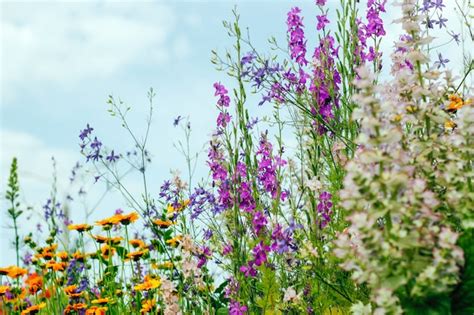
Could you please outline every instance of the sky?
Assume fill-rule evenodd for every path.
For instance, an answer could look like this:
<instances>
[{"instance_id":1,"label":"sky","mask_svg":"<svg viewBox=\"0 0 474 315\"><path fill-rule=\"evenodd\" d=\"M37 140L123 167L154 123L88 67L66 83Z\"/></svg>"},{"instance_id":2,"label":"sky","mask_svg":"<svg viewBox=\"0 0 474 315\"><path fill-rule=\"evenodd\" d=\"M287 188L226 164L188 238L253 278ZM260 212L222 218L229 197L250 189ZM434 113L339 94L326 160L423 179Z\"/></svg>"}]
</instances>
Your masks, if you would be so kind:
<instances>
[{"instance_id":1,"label":"sky","mask_svg":"<svg viewBox=\"0 0 474 315\"><path fill-rule=\"evenodd\" d=\"M100 183L94 184L92 180L93 174L85 175L81 182L71 186L68 179L72 168L78 161L85 162L80 153L78 133L89 123L97 135L106 146L120 152L129 151L131 142L119 122L108 114L106 101L109 94L131 105L130 121L132 128L139 134L143 133L148 108L146 93L151 86L156 93L154 117L150 136L149 149L153 156L150 180L152 189L156 194L162 181L170 177L170 170L180 169L184 172L184 159L174 146L183 136L182 130L173 126L173 119L179 115L189 118L192 127L191 150L198 153L206 143L214 128L216 115L213 82L229 82L224 73L217 71L210 61L212 49L222 54L233 45L222 25L222 21L232 19L232 9L237 6L243 27L248 26L253 41L261 50L268 50L267 39L274 36L285 44L286 14L291 7L297 5L302 8L308 35L316 38L315 19L316 11L312 1L130 1L92 1L0 1L1 28L0 33L0 106L0 189L3 198L10 163L13 156L18 157L22 205L32 207L21 222L21 233L35 230L35 213L41 213L41 207L49 197L53 180L52 155L57 163L58 196L63 201L68 194L76 198L71 207L72 218L76 223L84 220L84 209L98 205L90 221L113 214L114 210L124 206L123 199L117 193L111 193L97 204L105 188ZM0 265L12 264L14 253L10 244L11 234L5 214L6 202L0 199L0 244L1 250ZM381 49L389 49L397 35L397 26L387 23L388 35ZM206 176L205 151L198 165L197 176ZM138 179L132 177L126 180L135 193L140 194ZM83 187L88 196L78 200L78 192ZM392 11L385 16L386 22L397 18ZM330 0L328 5L332 10L340 2Z\"/></svg>"}]
</instances>

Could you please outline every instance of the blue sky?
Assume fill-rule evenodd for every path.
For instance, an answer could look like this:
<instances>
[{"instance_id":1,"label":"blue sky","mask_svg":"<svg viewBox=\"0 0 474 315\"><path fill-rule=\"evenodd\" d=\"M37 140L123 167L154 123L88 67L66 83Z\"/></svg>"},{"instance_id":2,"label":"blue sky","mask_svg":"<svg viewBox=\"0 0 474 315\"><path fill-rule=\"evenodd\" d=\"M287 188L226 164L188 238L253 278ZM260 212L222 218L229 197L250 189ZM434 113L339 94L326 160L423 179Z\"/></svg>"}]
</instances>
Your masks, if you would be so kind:
<instances>
[{"instance_id":1,"label":"blue sky","mask_svg":"<svg viewBox=\"0 0 474 315\"><path fill-rule=\"evenodd\" d=\"M64 199L67 193L77 193L79 186L69 187L68 180L70 169L80 159L78 133L87 123L91 124L104 144L121 152L130 148L130 143L119 123L107 114L106 98L110 94L119 97L132 107L131 122L139 134L142 130L147 108L146 92L151 86L157 91L155 113L150 141L150 149L154 156L151 182L156 192L163 179L169 178L171 169L184 169L184 161L172 144L183 138L180 130L172 126L173 118L179 115L189 116L193 129L191 150L199 150L208 140L215 122L215 100L212 84L216 81L228 82L224 73L216 71L210 61L212 48L222 53L233 45L222 25L222 20L232 19L231 9L237 4L242 26L249 26L255 46L264 49L267 45L266 40L273 35L285 43L286 13L294 4L300 6L304 13L308 36L315 35L315 8L312 1L140 1L126 2L104 1L66 1L30 2L1 1L1 89L0 152L1 191L5 190L9 165L12 157L17 156L19 160L22 200L25 205L33 205L38 212L49 195L52 177L51 155L58 160L59 197ZM92 219L111 214L117 208L123 206L123 202L115 193L102 202ZM2 228L8 224L1 214L0 247L12 254L8 241L10 231ZM94 203L104 187L88 183L87 188L89 195L86 206ZM387 24L388 33L383 48L391 48L397 27ZM72 218L79 223L83 218L83 205L72 204ZM23 232L34 229L33 221L22 221ZM12 257L1 255L0 265L13 262ZM201 162L197 175L206 175L205 165ZM340 1L328 1L330 7L336 6ZM138 187L132 177L128 183L133 187ZM386 16L389 21L396 16ZM6 205L2 202L2 212Z\"/></svg>"}]
</instances>

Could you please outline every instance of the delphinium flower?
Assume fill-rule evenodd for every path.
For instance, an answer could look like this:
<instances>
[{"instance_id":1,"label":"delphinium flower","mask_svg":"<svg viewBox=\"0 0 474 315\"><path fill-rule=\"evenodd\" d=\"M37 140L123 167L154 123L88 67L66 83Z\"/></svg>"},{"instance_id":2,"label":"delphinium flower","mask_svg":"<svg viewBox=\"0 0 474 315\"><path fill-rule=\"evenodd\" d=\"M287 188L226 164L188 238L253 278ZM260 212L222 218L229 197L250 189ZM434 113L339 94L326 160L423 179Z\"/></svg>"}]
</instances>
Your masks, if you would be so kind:
<instances>
[{"instance_id":1,"label":"delphinium flower","mask_svg":"<svg viewBox=\"0 0 474 315\"><path fill-rule=\"evenodd\" d=\"M229 305L229 315L245 315L247 312L247 306L240 304L240 302L233 300L232 299Z\"/></svg>"},{"instance_id":2,"label":"delphinium flower","mask_svg":"<svg viewBox=\"0 0 474 315\"><path fill-rule=\"evenodd\" d=\"M228 92L224 85L220 83L216 82L217 83L214 83L215 92L215 96L219 96L219 101L218 99L217 105L220 111L217 118L217 127L220 128L225 128L230 121L231 120L231 116L227 111L226 107L229 107L230 103L230 97L228 96Z\"/></svg>"},{"instance_id":3,"label":"delphinium flower","mask_svg":"<svg viewBox=\"0 0 474 315\"><path fill-rule=\"evenodd\" d=\"M290 56L294 60L300 65L303 66L309 62L305 59L306 49L306 42L304 34L302 17L300 15L301 9L297 7L293 7L287 14L287 21L289 41Z\"/></svg>"},{"instance_id":4,"label":"delphinium flower","mask_svg":"<svg viewBox=\"0 0 474 315\"><path fill-rule=\"evenodd\" d=\"M315 50L313 56L313 73L309 90L311 91L315 103L311 108L312 115L320 115L325 122L329 122L334 116L333 107L339 105L338 95L339 85L341 82L341 78L339 73L336 68L335 59L338 53L338 49L334 47L335 43L334 38L328 34L326 37L322 38L319 45ZM319 125L319 132L324 134L327 130L323 125Z\"/></svg>"},{"instance_id":5,"label":"delphinium flower","mask_svg":"<svg viewBox=\"0 0 474 315\"><path fill-rule=\"evenodd\" d=\"M322 192L319 196L319 202L317 206L317 208L320 220L319 223L319 227L322 228L326 227L329 222L331 221L332 207L333 205L331 201L332 196L330 193L326 192Z\"/></svg>"},{"instance_id":6,"label":"delphinium flower","mask_svg":"<svg viewBox=\"0 0 474 315\"><path fill-rule=\"evenodd\" d=\"M213 214L217 214L222 212L224 210L222 205L218 203L215 196L211 191L207 190L202 187L197 187L194 191L190 196L190 201L189 208L191 211L191 219L195 219L203 212L207 209L210 209Z\"/></svg>"},{"instance_id":7,"label":"delphinium flower","mask_svg":"<svg viewBox=\"0 0 474 315\"><path fill-rule=\"evenodd\" d=\"M294 248L293 239L292 240L293 229L289 228L288 228L284 230L283 229L282 225L278 224L277 223L273 230L271 236L272 242L271 247L272 251L277 252L275 253L282 254L287 252L291 249Z\"/></svg>"},{"instance_id":8,"label":"delphinium flower","mask_svg":"<svg viewBox=\"0 0 474 315\"><path fill-rule=\"evenodd\" d=\"M267 219L265 215L260 211L257 211L254 215L252 221L252 225L254 229L255 234L258 235L261 233L262 229L264 229L267 223Z\"/></svg>"},{"instance_id":9,"label":"delphinium flower","mask_svg":"<svg viewBox=\"0 0 474 315\"><path fill-rule=\"evenodd\" d=\"M356 48L355 54L359 56L363 64L366 61L374 61L376 58L380 63L381 52L376 51L376 44L369 47L368 40L371 39L376 43L376 41L387 34L384 28L383 21L380 16L381 12L386 12L385 7L387 0L369 0L367 3L367 14L366 12L367 23L365 23L359 18L356 20L358 29L358 44Z\"/></svg>"},{"instance_id":10,"label":"delphinium flower","mask_svg":"<svg viewBox=\"0 0 474 315\"><path fill-rule=\"evenodd\" d=\"M328 20L326 15L317 15L317 27L316 27L318 31L321 30L326 27L326 25L330 23L330 21Z\"/></svg>"},{"instance_id":11,"label":"delphinium flower","mask_svg":"<svg viewBox=\"0 0 474 315\"><path fill-rule=\"evenodd\" d=\"M283 195L278 196L280 188L280 184L278 180L278 176L277 172L278 168L286 165L286 161L279 156L273 156L273 149L272 144L268 141L267 137L264 133L260 139L258 149L256 153L257 158L258 170L258 179L264 191L269 192L273 199L279 198L284 199Z\"/></svg>"}]
</instances>

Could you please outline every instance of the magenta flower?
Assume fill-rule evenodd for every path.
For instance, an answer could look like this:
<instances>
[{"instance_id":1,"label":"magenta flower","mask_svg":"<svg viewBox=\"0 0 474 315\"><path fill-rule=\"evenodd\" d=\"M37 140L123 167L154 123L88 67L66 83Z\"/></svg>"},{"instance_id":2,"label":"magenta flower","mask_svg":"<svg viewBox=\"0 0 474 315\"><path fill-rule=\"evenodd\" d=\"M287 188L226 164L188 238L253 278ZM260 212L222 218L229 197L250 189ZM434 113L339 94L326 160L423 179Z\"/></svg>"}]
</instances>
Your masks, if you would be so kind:
<instances>
[{"instance_id":1,"label":"magenta flower","mask_svg":"<svg viewBox=\"0 0 474 315\"><path fill-rule=\"evenodd\" d=\"M256 212L252 221L252 223L254 230L257 235L259 235L262 229L266 226L267 222L267 220L264 214L260 211L259 211L257 212Z\"/></svg>"},{"instance_id":2,"label":"magenta flower","mask_svg":"<svg viewBox=\"0 0 474 315\"><path fill-rule=\"evenodd\" d=\"M291 58L295 60L298 64L302 66L307 64L307 60L305 59L306 49L306 42L305 40L302 19L299 14L301 11L298 7L294 7L287 13L287 21L289 37L289 46Z\"/></svg>"},{"instance_id":3,"label":"magenta flower","mask_svg":"<svg viewBox=\"0 0 474 315\"><path fill-rule=\"evenodd\" d=\"M262 240L256 247L252 250L254 255L254 263L256 266L260 266L267 261L267 254L270 250L270 247L264 244Z\"/></svg>"},{"instance_id":4,"label":"magenta flower","mask_svg":"<svg viewBox=\"0 0 474 315\"><path fill-rule=\"evenodd\" d=\"M230 121L231 120L231 116L226 112L220 112L217 118L217 126L225 128Z\"/></svg>"},{"instance_id":5,"label":"magenta flower","mask_svg":"<svg viewBox=\"0 0 474 315\"><path fill-rule=\"evenodd\" d=\"M316 5L323 6L326 4L326 0L316 0Z\"/></svg>"},{"instance_id":6,"label":"magenta flower","mask_svg":"<svg viewBox=\"0 0 474 315\"><path fill-rule=\"evenodd\" d=\"M316 17L318 22L317 25L317 30L321 30L321 29L325 28L326 25L330 23L330 21L328 20L326 15L319 15Z\"/></svg>"},{"instance_id":7,"label":"magenta flower","mask_svg":"<svg viewBox=\"0 0 474 315\"><path fill-rule=\"evenodd\" d=\"M252 195L252 191L249 183L245 182L242 182L239 190L240 196L240 208L247 212L251 212L255 209L256 205L255 206L255 201Z\"/></svg>"},{"instance_id":8,"label":"magenta flower","mask_svg":"<svg viewBox=\"0 0 474 315\"><path fill-rule=\"evenodd\" d=\"M227 244L223 246L222 254L225 256L231 254L233 250L233 248L231 244Z\"/></svg>"},{"instance_id":9,"label":"magenta flower","mask_svg":"<svg viewBox=\"0 0 474 315\"><path fill-rule=\"evenodd\" d=\"M327 225L331 220L332 208L333 204L331 200L332 199L332 195L328 192L322 192L319 197L319 202L317 206L318 214L319 212L320 218L319 227L322 228L326 227Z\"/></svg>"},{"instance_id":10,"label":"magenta flower","mask_svg":"<svg viewBox=\"0 0 474 315\"><path fill-rule=\"evenodd\" d=\"M227 89L220 83L217 82L213 85L215 89L215 96L219 96L218 105L221 106L228 107L230 103L230 97L227 95L228 93Z\"/></svg>"},{"instance_id":11,"label":"magenta flower","mask_svg":"<svg viewBox=\"0 0 474 315\"><path fill-rule=\"evenodd\" d=\"M243 305L242 305L237 301L231 300L229 307L229 315L242 315L246 314L247 310L247 306Z\"/></svg>"}]
</instances>

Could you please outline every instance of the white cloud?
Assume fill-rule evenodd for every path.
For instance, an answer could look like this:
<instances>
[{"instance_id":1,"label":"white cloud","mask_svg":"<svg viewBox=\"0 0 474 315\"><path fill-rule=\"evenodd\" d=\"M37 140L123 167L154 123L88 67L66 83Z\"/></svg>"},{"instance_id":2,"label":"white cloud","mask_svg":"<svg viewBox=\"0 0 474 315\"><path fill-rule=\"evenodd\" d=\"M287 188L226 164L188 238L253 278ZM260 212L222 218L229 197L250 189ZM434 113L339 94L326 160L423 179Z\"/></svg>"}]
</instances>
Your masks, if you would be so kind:
<instances>
[{"instance_id":1,"label":"white cloud","mask_svg":"<svg viewBox=\"0 0 474 315\"><path fill-rule=\"evenodd\" d=\"M72 84L84 79L111 76L127 66L139 62L146 58L148 65L163 63L172 52L167 46L168 36L175 27L175 14L169 7L162 4L143 2L136 6L131 3L116 3L111 1L96 3L68 3L62 2L54 3L2 3L1 40L2 89L5 97L12 96L15 86L22 84L27 80L31 82L46 81L62 84Z\"/></svg>"}]
</instances>

